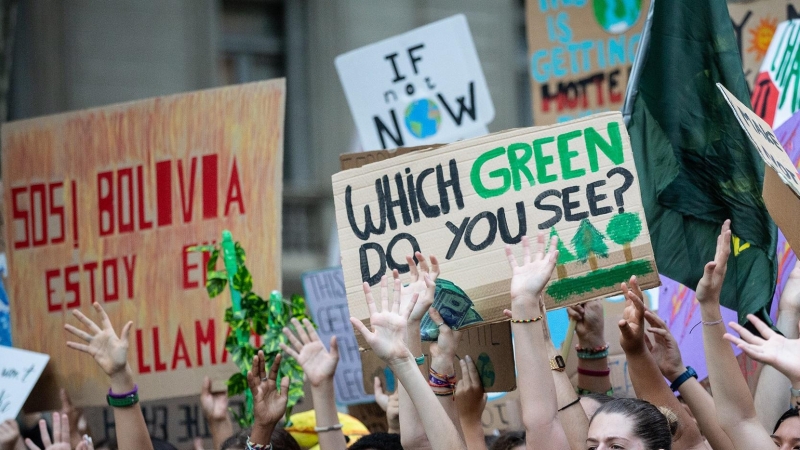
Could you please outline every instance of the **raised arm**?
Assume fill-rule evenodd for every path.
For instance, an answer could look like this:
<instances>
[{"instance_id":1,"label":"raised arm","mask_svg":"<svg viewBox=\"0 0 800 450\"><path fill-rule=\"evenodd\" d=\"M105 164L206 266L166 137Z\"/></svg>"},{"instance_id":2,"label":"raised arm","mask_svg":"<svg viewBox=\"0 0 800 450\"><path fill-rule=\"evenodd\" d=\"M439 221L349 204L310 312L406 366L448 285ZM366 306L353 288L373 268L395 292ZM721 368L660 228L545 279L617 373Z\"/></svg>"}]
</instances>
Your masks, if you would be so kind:
<instances>
[{"instance_id":1,"label":"raised arm","mask_svg":"<svg viewBox=\"0 0 800 450\"><path fill-rule=\"evenodd\" d=\"M549 251L545 254L544 234L540 232L537 238L537 245L533 257L531 253L528 238L522 238L523 264L519 266L510 246L506 246L506 252L512 271L510 292L511 296L511 313L517 375L517 384L519 388L523 423L526 430L526 447L531 450L563 450L571 448L557 414L559 407L545 340L543 326L545 315L541 294L545 284L549 281L556 262L558 251L556 250L557 238L551 239Z\"/></svg>"},{"instance_id":2,"label":"raised arm","mask_svg":"<svg viewBox=\"0 0 800 450\"><path fill-rule=\"evenodd\" d=\"M92 305L101 320L102 328L78 310L73 310L73 314L89 331L79 329L69 324L65 324L65 329L87 343L66 342L68 347L91 355L99 367L108 375L111 387L109 397L121 406L113 406L116 435L120 450L148 450L153 448L141 409L138 405L138 390L134 382L131 369L127 360L130 330L134 322L128 321L118 337L107 314L97 302Z\"/></svg>"},{"instance_id":3,"label":"raised arm","mask_svg":"<svg viewBox=\"0 0 800 450\"><path fill-rule=\"evenodd\" d=\"M329 450L341 450L346 449L346 442L338 416L335 402L334 383L334 376L339 359L338 347L335 336L331 337L330 344L330 353L326 350L313 325L308 319L304 319L303 324L293 318L291 323L296 331L296 335L288 328L284 328L283 332L291 344L291 348L284 344L280 344L282 350L297 361L303 369L306 377L311 385L311 393L316 414L316 426L315 430L318 434L320 447Z\"/></svg>"},{"instance_id":4,"label":"raised arm","mask_svg":"<svg viewBox=\"0 0 800 450\"><path fill-rule=\"evenodd\" d=\"M351 317L351 322L356 330L363 335L365 339L377 356L387 363L405 389L419 416L429 442L433 450L465 449L454 423L448 419L444 410L421 373L412 354L404 342L407 328L407 322L416 302L416 296L400 311L400 280L395 278L394 287L394 299L390 308L388 299L389 294L382 280L381 304L380 312L374 301L369 285L364 282L364 290L367 304L370 314L371 331L358 319Z\"/></svg>"},{"instance_id":5,"label":"raised arm","mask_svg":"<svg viewBox=\"0 0 800 450\"><path fill-rule=\"evenodd\" d=\"M375 400L379 407L385 412L388 426L387 433L400 434L399 411L399 391L396 389L394 393L388 394L384 392L379 378L375 376L374 383L374 392Z\"/></svg>"},{"instance_id":6,"label":"raised arm","mask_svg":"<svg viewBox=\"0 0 800 450\"><path fill-rule=\"evenodd\" d=\"M460 360L462 377L456 386L455 401L462 430L468 450L486 450L486 446L481 419L487 400L482 383L476 367L470 356L468 354L465 359Z\"/></svg>"},{"instance_id":7,"label":"raised arm","mask_svg":"<svg viewBox=\"0 0 800 450\"><path fill-rule=\"evenodd\" d=\"M613 393L610 378L610 371L608 365L608 345L604 336L604 318L603 304L601 300L594 300L589 302L567 308L568 316L577 323L575 328L578 339L578 388L579 394L594 393L609 395Z\"/></svg>"},{"instance_id":8,"label":"raised arm","mask_svg":"<svg viewBox=\"0 0 800 450\"><path fill-rule=\"evenodd\" d=\"M730 344L723 339L725 328L720 310L719 298L727 267L727 262L730 252L730 221L726 220L717 239L715 258L705 266L704 273L696 289L696 297L701 306L704 347L711 384L714 390L713 398L715 405L718 422L737 450L745 450L775 448L769 434L761 425L756 414L753 400Z\"/></svg>"},{"instance_id":9,"label":"raised arm","mask_svg":"<svg viewBox=\"0 0 800 450\"><path fill-rule=\"evenodd\" d=\"M227 392L212 392L212 383L209 377L205 377L203 383L200 398L201 407L210 431L211 436L214 449L219 449L224 441L233 435L233 425L229 417Z\"/></svg>"},{"instance_id":10,"label":"raised arm","mask_svg":"<svg viewBox=\"0 0 800 450\"><path fill-rule=\"evenodd\" d=\"M451 382L450 386L442 388L436 388L435 393L438 400L444 409L447 415L460 431L460 422L457 408L452 398L455 386L454 383L456 373L454 363L456 356L456 352L461 336L461 332L452 329L446 325L439 312L432 307L427 311L434 324L438 324L439 334L437 341L430 344L430 367L431 371L448 378Z\"/></svg>"},{"instance_id":11,"label":"raised arm","mask_svg":"<svg viewBox=\"0 0 800 450\"><path fill-rule=\"evenodd\" d=\"M72 448L70 444L70 430L68 416L57 412L53 414L53 437L51 441L46 422L43 418L39 420L39 428L44 449L41 449L33 443L31 439L26 439L25 443L29 450L69 450Z\"/></svg>"},{"instance_id":12,"label":"raised arm","mask_svg":"<svg viewBox=\"0 0 800 450\"><path fill-rule=\"evenodd\" d=\"M638 398L645 400L658 407L666 407L676 414L679 421L674 446L675 450L694 448L705 448L704 440L690 416L683 408L663 379L661 372L655 359L647 347L644 330L644 319L645 307L643 301L643 294L635 277L630 278L630 287L624 282L621 286L627 302L623 313L623 317L619 322L620 334L620 343L625 353L628 364L628 369L631 381Z\"/></svg>"},{"instance_id":13,"label":"raised arm","mask_svg":"<svg viewBox=\"0 0 800 450\"><path fill-rule=\"evenodd\" d=\"M247 382L253 398L254 423L248 440L252 447L259 445L265 446L270 445L272 434L277 424L285 413L288 400L289 377L283 377L280 384L280 389L278 391L277 378L282 356L278 353L267 375L266 370L264 352L260 350L254 357L251 371L247 373Z\"/></svg>"},{"instance_id":14,"label":"raised arm","mask_svg":"<svg viewBox=\"0 0 800 450\"><path fill-rule=\"evenodd\" d=\"M790 380L771 365L765 365L760 373L754 399L755 406L758 417L763 427L768 430L772 429L777 421L789 406L791 396L789 388ZM780 297L776 327L786 338L795 339L799 338L797 325L800 320L800 265L796 262Z\"/></svg>"},{"instance_id":15,"label":"raised arm","mask_svg":"<svg viewBox=\"0 0 800 450\"><path fill-rule=\"evenodd\" d=\"M682 381L676 387L697 421L700 430L714 450L734 450L733 445L730 440L717 421L713 398L698 381L695 377L688 376L687 368L683 363L678 345L666 324L659 316L648 309L645 313L645 318L650 325L649 332L653 334L650 349L655 358L662 374L669 382L674 384L680 377Z\"/></svg>"}]
</instances>

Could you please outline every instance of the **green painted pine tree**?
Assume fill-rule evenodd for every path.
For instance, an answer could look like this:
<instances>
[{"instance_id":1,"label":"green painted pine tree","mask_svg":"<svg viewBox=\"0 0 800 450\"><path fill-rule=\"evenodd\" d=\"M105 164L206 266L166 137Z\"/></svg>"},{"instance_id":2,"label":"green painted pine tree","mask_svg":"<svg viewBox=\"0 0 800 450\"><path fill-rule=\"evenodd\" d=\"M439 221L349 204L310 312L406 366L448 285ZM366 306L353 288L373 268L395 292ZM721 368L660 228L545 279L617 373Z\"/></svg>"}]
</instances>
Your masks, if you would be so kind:
<instances>
[{"instance_id":1,"label":"green painted pine tree","mask_svg":"<svg viewBox=\"0 0 800 450\"><path fill-rule=\"evenodd\" d=\"M575 255L564 245L564 242L560 237L554 227L551 227L550 236L551 240L553 236L558 238L557 248L559 252L556 269L557 268L558 279L567 278L567 273L565 264L575 261L576 259Z\"/></svg>"},{"instance_id":2,"label":"green painted pine tree","mask_svg":"<svg viewBox=\"0 0 800 450\"><path fill-rule=\"evenodd\" d=\"M590 223L588 219L583 219L580 223L577 231L572 240L573 247L575 248L577 258L584 263L588 261L592 270L596 270L598 266L596 256L604 257L608 257L608 248L604 241L606 237Z\"/></svg>"},{"instance_id":3,"label":"green painted pine tree","mask_svg":"<svg viewBox=\"0 0 800 450\"><path fill-rule=\"evenodd\" d=\"M630 243L638 237L642 229L642 223L637 213L628 213L616 214L610 221L606 229L606 233L610 239L619 245L622 245L626 261L629 262L633 259Z\"/></svg>"}]
</instances>

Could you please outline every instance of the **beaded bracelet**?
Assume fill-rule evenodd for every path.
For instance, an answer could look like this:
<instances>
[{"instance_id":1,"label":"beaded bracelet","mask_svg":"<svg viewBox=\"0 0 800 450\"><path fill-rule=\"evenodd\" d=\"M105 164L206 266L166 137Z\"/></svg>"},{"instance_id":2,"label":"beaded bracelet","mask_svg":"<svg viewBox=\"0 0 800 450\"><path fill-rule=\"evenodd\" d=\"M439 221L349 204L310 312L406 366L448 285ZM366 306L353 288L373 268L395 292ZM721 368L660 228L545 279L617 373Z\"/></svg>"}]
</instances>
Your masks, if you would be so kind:
<instances>
[{"instance_id":1,"label":"beaded bracelet","mask_svg":"<svg viewBox=\"0 0 800 450\"><path fill-rule=\"evenodd\" d=\"M271 450L272 446L271 442L268 444L258 444L254 443L250 440L249 436L246 443L246 450Z\"/></svg>"},{"instance_id":2,"label":"beaded bracelet","mask_svg":"<svg viewBox=\"0 0 800 450\"><path fill-rule=\"evenodd\" d=\"M544 317L541 315L536 318L528 319L511 319L510 322L519 324L532 323L536 322L542 319Z\"/></svg>"},{"instance_id":3,"label":"beaded bracelet","mask_svg":"<svg viewBox=\"0 0 800 450\"><path fill-rule=\"evenodd\" d=\"M423 355L416 357L415 356L415 361L418 366L420 366L424 364L425 359L425 355L423 353Z\"/></svg>"},{"instance_id":4,"label":"beaded bracelet","mask_svg":"<svg viewBox=\"0 0 800 450\"><path fill-rule=\"evenodd\" d=\"M586 389L578 387L576 391L578 395L583 396L593 394L597 394L596 392ZM605 393L606 396L613 397L614 393L613 387Z\"/></svg>"},{"instance_id":5,"label":"beaded bracelet","mask_svg":"<svg viewBox=\"0 0 800 450\"><path fill-rule=\"evenodd\" d=\"M314 431L318 433L323 432L327 432L332 431L339 430L343 428L343 424L339 423L333 425L325 427L316 427L315 426Z\"/></svg>"},{"instance_id":6,"label":"beaded bracelet","mask_svg":"<svg viewBox=\"0 0 800 450\"><path fill-rule=\"evenodd\" d=\"M607 342L605 345L590 348L582 347L578 346L580 345L576 345L575 348L577 352L590 353L600 353L609 349L609 345Z\"/></svg>"},{"instance_id":7,"label":"beaded bracelet","mask_svg":"<svg viewBox=\"0 0 800 450\"><path fill-rule=\"evenodd\" d=\"M600 370L591 370L580 367L577 368L577 373L580 374L593 377L604 377L610 375L610 369Z\"/></svg>"},{"instance_id":8,"label":"beaded bracelet","mask_svg":"<svg viewBox=\"0 0 800 450\"><path fill-rule=\"evenodd\" d=\"M597 353L593 353L585 352L581 351L577 352L577 357L580 359L599 359L608 357L609 351L608 353L608 349L606 349L602 351Z\"/></svg>"}]
</instances>

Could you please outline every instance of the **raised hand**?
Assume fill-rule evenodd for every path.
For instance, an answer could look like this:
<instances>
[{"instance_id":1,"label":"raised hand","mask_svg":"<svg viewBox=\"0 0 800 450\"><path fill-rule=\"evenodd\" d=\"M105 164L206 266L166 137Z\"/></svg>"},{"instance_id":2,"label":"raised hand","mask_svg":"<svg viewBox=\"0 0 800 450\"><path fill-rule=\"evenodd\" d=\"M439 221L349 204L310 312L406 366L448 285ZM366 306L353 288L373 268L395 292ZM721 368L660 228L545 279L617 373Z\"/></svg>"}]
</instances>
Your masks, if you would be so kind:
<instances>
[{"instance_id":1,"label":"raised hand","mask_svg":"<svg viewBox=\"0 0 800 450\"><path fill-rule=\"evenodd\" d=\"M576 331L581 347L588 348L593 348L603 346L606 344L604 336L604 313L602 300L593 300L583 304L572 306L567 308L568 316L576 322Z\"/></svg>"},{"instance_id":2,"label":"raised hand","mask_svg":"<svg viewBox=\"0 0 800 450\"><path fill-rule=\"evenodd\" d=\"M53 413L53 440L51 441L45 420L40 420L39 425L42 442L45 447L43 450L71 450L70 439L69 420L66 414ZM25 439L25 443L29 450L42 450L29 439Z\"/></svg>"},{"instance_id":3,"label":"raised hand","mask_svg":"<svg viewBox=\"0 0 800 450\"><path fill-rule=\"evenodd\" d=\"M63 327L69 332L88 343L82 344L74 342L67 342L68 347L91 355L106 374L112 376L125 371L127 367L127 354L129 346L129 333L133 323L132 320L125 324L119 336L115 332L107 314L97 302L92 305L101 319L102 328L78 310L72 310L73 315L90 331L84 331L66 323Z\"/></svg>"},{"instance_id":4,"label":"raised hand","mask_svg":"<svg viewBox=\"0 0 800 450\"><path fill-rule=\"evenodd\" d=\"M462 377L457 383L455 391L455 400L460 420L464 423L471 423L475 422L480 423L487 401L487 397L484 390L481 379L474 362L468 354L466 358L459 361L461 369Z\"/></svg>"},{"instance_id":5,"label":"raised hand","mask_svg":"<svg viewBox=\"0 0 800 450\"><path fill-rule=\"evenodd\" d=\"M88 440L84 439L76 446L75 450L94 450L94 446L92 440L89 438Z\"/></svg>"},{"instance_id":6,"label":"raised hand","mask_svg":"<svg viewBox=\"0 0 800 450\"><path fill-rule=\"evenodd\" d=\"M652 340L646 340L647 347L653 355L663 376L672 382L686 371L686 367L683 363L679 347L665 322L656 314L648 310L645 313L645 318L650 326L647 331L653 334Z\"/></svg>"},{"instance_id":7,"label":"raised hand","mask_svg":"<svg viewBox=\"0 0 800 450\"><path fill-rule=\"evenodd\" d=\"M312 386L317 386L326 381L332 381L339 358L338 348L336 337L332 336L330 340L330 353L326 350L313 325L308 319L304 319L302 325L296 318L292 318L291 322L296 331L296 335L287 327L283 328L283 332L293 347L281 343L280 347L285 353L294 358L303 369L305 374Z\"/></svg>"},{"instance_id":8,"label":"raised hand","mask_svg":"<svg viewBox=\"0 0 800 450\"><path fill-rule=\"evenodd\" d=\"M510 291L512 302L532 302L538 304L541 292L551 276L557 260L558 252L556 248L557 242L557 237L551 238L549 251L545 254L545 244L544 233L539 232L537 239L536 252L531 256L529 240L527 236L522 237L523 257L523 265L518 265L517 259L514 255L511 246L506 245L506 254L512 270L512 275Z\"/></svg>"},{"instance_id":9,"label":"raised hand","mask_svg":"<svg viewBox=\"0 0 800 450\"><path fill-rule=\"evenodd\" d=\"M378 405L386 414L388 425L388 433L399 433L400 428L399 423L399 393L396 389L391 395L384 392L379 378L375 376L374 383L374 392L375 400Z\"/></svg>"},{"instance_id":10,"label":"raised hand","mask_svg":"<svg viewBox=\"0 0 800 450\"><path fill-rule=\"evenodd\" d=\"M415 306L412 310L409 316L409 322L420 322L425 313L432 304L434 299L435 289L435 282L439 275L440 271L437 258L430 254L430 264L420 252L416 252L415 256L419 264L415 264L414 259L410 256L405 257L410 269L411 281L407 286L402 286L401 308L405 308L415 294L419 296ZM395 270L393 273L395 278L399 278L399 273Z\"/></svg>"},{"instance_id":11,"label":"raised hand","mask_svg":"<svg viewBox=\"0 0 800 450\"><path fill-rule=\"evenodd\" d=\"M228 421L228 397L226 392L217 392L215 393L211 391L212 383L209 377L205 377L203 383L200 399L204 416L208 422L212 423Z\"/></svg>"},{"instance_id":12,"label":"raised hand","mask_svg":"<svg viewBox=\"0 0 800 450\"><path fill-rule=\"evenodd\" d=\"M727 263L730 252L730 241L731 237L730 224L730 220L726 220L722 225L720 235L718 236L714 260L706 264L703 276L697 286L696 293L696 297L699 303L714 302L719 302L719 297L725 277L727 269Z\"/></svg>"},{"instance_id":13,"label":"raised hand","mask_svg":"<svg viewBox=\"0 0 800 450\"><path fill-rule=\"evenodd\" d=\"M645 307L643 301L644 296L634 275L630 280L630 287L625 283L621 283L621 288L626 300L626 305L623 311L623 317L618 323L621 332L620 339L620 343L623 349L627 353L632 353L646 350L645 344L644 323Z\"/></svg>"},{"instance_id":14,"label":"raised hand","mask_svg":"<svg viewBox=\"0 0 800 450\"><path fill-rule=\"evenodd\" d=\"M739 338L727 333L723 337L740 348L750 357L755 360L772 366L786 376L793 384L800 382L800 339L787 339L774 331L756 316L750 314L746 317L756 328L763 338L754 335L735 322L730 322L729 326L739 333Z\"/></svg>"},{"instance_id":15,"label":"raised hand","mask_svg":"<svg viewBox=\"0 0 800 450\"><path fill-rule=\"evenodd\" d=\"M253 397L253 407L256 425L266 428L273 428L284 415L288 399L289 376L284 376L280 385L280 392L276 382L282 356L278 353L267 376L265 365L265 359L263 351L259 350L258 354L254 357L251 370L247 375L248 385ZM266 435L271 435L271 430Z\"/></svg>"},{"instance_id":16,"label":"raised hand","mask_svg":"<svg viewBox=\"0 0 800 450\"><path fill-rule=\"evenodd\" d=\"M444 320L435 308L431 307L427 310L434 324L439 324L439 334L436 342L431 343L430 348L431 358L435 358L438 356L443 356L452 362L452 357L456 354L456 350L459 344L462 332L452 329L444 323Z\"/></svg>"},{"instance_id":17,"label":"raised hand","mask_svg":"<svg viewBox=\"0 0 800 450\"><path fill-rule=\"evenodd\" d=\"M418 295L414 295L401 311L400 296L401 285L399 279L394 279L394 288L393 301L390 309L388 297L389 297L386 275L381 278L381 311L377 309L369 284L364 282L363 288L370 316L370 323L372 330L368 329L361 321L352 316L350 320L356 330L364 336L367 342L378 357L390 364L397 362L405 358L413 358L405 343L404 344L408 319L417 301Z\"/></svg>"},{"instance_id":18,"label":"raised hand","mask_svg":"<svg viewBox=\"0 0 800 450\"><path fill-rule=\"evenodd\" d=\"M0 450L14 450L20 438L20 434L19 427L16 421L12 419L8 419L0 423Z\"/></svg>"}]
</instances>

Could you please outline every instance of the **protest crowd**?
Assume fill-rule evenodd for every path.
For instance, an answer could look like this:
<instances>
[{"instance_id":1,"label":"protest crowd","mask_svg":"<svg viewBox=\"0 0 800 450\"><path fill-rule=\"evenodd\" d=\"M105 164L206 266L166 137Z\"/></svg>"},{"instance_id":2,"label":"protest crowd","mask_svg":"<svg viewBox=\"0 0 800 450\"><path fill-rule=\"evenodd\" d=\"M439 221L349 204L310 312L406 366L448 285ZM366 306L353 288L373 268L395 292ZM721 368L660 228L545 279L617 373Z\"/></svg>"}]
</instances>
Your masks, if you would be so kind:
<instances>
[{"instance_id":1,"label":"protest crowd","mask_svg":"<svg viewBox=\"0 0 800 450\"><path fill-rule=\"evenodd\" d=\"M229 324L218 368L214 322L194 322L197 354L185 326L170 335L147 322L150 312L130 305L136 292L147 297L164 278L137 276L136 255L119 257L121 279L114 278L114 296L128 291L129 299L111 298L80 302L81 287L74 284L74 304L55 304L51 280L61 276L61 268L46 271L48 312L59 323L58 350L25 342L20 348L49 354L51 372L72 364L82 371L61 371L0 424L0 450L175 450L173 444L155 437L139 399L162 377L182 392L196 393L214 450L460 450L723 450L800 449L800 266L775 262L779 226L787 255L799 241L800 178L783 145L786 128L771 130L776 117L746 106L748 90L735 46L724 0L659 1L646 25L648 56L630 72L639 96L624 113L603 113L558 125L502 132L405 153L343 170L332 177L342 266L336 277L349 308L345 335L325 329L336 320L330 311L323 319L295 297L285 301L277 290L266 300L256 295L244 260L262 270L271 263L254 243L247 257L227 228L245 245L259 200L273 208L273 191L249 193L246 180L262 175L254 166L260 157L241 153L219 165L227 186L202 187L204 219L217 220L218 202L240 215L226 224L221 244L181 247L184 268L190 251L202 253L203 282L210 297L232 298L223 320ZM664 298L654 309L646 290L660 285L659 274L671 276L696 292L691 301L698 320L681 333L701 334L705 380L687 363L673 329L656 308L677 308ZM386 429L371 430L346 413L339 381L343 365L370 361L384 377L364 377L360 369L350 379L383 410ZM484 414L497 377L510 380L519 399L518 428L486 433ZM509 327L512 362L489 366L487 354L469 352L468 330L500 324ZM19 240L19 186L4 201L12 272L27 270L19 256L30 250L26 222ZM136 233L171 232L173 204L158 191L156 218L147 226L145 194L138 194ZM71 183L55 187L73 197L61 207L61 238L77 254L86 244L86 230L65 233L64 209L95 208ZM112 413L113 435L102 439L88 426L83 407L98 407L100 394ZM96 176L101 201L104 180L141 188L144 166L131 166ZM100 236L126 233L121 199L115 226L113 201L98 211ZM253 97L282 114L283 84L269 82L253 88ZM565 307L570 325L562 349L555 346L548 311ZM13 309L43 302L12 281L12 321L25 317ZM11 369L11 359L0 361L0 413L6 413L6 381L26 377ZM612 358L619 356L634 395L620 395L612 378ZM29 125L12 125L3 131L3 152L15 151ZM172 160L153 158L157 188L171 187ZM786 47L797 59L778 68L775 77L800 76L800 49ZM29 165L4 154L4 183ZM184 163L174 158L185 225L194 213L183 204ZM33 320L14 326L16 340L21 333L54 331ZM221 388L218 374L229 358L240 370ZM216 174L222 153L202 156L202 171ZM96 262L63 268L63 291L71 289L72 275ZM610 315L603 300L621 294L621 315ZM739 360L745 357L759 365L752 381L746 378ZM175 368L182 364L203 380L190 386ZM800 24L792 20L783 36L800 44ZM311 410L290 414L304 388ZM407 49L416 75L423 45ZM56 399L41 397L42 389L59 394L60 410L46 410ZM162 362L159 340L176 339ZM397 54L384 58L400 80ZM412 250L398 259L397 242L408 241ZM477 235L483 220L491 231L482 243ZM441 230L426 225L450 213ZM237 135L235 148L259 141ZM155 356L142 350L152 332ZM131 193L129 232L134 232L134 201ZM261 117L239 127L259 130ZM800 84L781 86L797 98ZM248 91L236 91L236 101L247 102ZM101 262L105 292L108 260ZM350 59L336 60L342 74ZM232 398L244 405L236 416ZM354 346L362 361L349 359ZM300 413L312 418L303 429ZM731 308L739 320L725 320ZM390 147L379 130L380 146ZM197 438L194 449L208 448ZM679 53L688 61L670 61Z\"/></svg>"}]
</instances>

